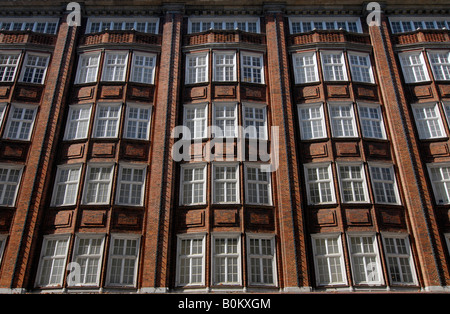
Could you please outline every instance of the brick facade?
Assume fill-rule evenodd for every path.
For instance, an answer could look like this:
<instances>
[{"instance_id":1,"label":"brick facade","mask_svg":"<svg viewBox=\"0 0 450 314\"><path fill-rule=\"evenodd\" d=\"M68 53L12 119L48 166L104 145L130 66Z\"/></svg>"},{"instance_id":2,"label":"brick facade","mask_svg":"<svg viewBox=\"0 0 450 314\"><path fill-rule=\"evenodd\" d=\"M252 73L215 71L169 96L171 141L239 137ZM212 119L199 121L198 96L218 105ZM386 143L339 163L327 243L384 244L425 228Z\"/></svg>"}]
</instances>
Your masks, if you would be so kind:
<instances>
[{"instance_id":1,"label":"brick facade","mask_svg":"<svg viewBox=\"0 0 450 314\"><path fill-rule=\"evenodd\" d=\"M68 26L66 3L52 7L38 0L20 8L0 0L0 58L0 76L0 187L14 192L0 191L0 292L15 293L54 292L131 292L136 293L233 291L244 292L389 291L450 291L450 194L446 175L450 162L449 138L450 104L450 6L439 0L425 10L422 3L383 2L379 27L366 24L368 9L352 0L337 8L324 2L307 8L292 1L278 2L246 1L240 6L222 0L205 7L200 0L187 3L153 1L145 5L136 0L123 7L113 7L106 1L81 1L81 26ZM191 157L189 161L172 158L182 140L172 133L176 125L190 128L193 138L183 142L183 156ZM223 143L205 127L222 124L231 133ZM37 74L42 64L35 60L48 60L41 78ZM259 154L262 148L270 150L270 161ZM261 166L276 165L275 171L263 172ZM263 125L257 131L237 127ZM26 129L27 115L33 115L30 128ZM35 10L47 20L31 17ZM407 57L419 64L405 64Z\"/></svg>"}]
</instances>

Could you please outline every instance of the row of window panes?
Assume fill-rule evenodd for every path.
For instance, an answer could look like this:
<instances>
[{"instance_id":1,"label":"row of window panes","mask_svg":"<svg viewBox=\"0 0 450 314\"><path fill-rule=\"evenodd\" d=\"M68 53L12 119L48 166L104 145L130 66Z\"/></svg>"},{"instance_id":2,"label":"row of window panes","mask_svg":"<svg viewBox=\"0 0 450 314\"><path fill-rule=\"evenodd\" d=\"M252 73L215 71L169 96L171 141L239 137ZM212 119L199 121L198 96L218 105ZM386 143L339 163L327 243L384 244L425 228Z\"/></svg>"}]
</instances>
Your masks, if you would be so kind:
<instances>
[{"instance_id":1,"label":"row of window panes","mask_svg":"<svg viewBox=\"0 0 450 314\"><path fill-rule=\"evenodd\" d=\"M300 130L302 140L306 140L327 138L327 129L325 120L324 107L322 103L314 104L301 104L297 105ZM331 125L332 136L335 138L358 137L358 133L353 103L341 102L343 103L328 103L329 120ZM358 103L357 105L362 134L364 138L387 139L382 116L380 104Z\"/></svg>"},{"instance_id":2,"label":"row of window panes","mask_svg":"<svg viewBox=\"0 0 450 314\"><path fill-rule=\"evenodd\" d=\"M103 18L105 19L90 19L87 26L86 33L94 33L101 32L105 30L135 30L138 32L147 33L158 34L158 24L159 24L157 20L153 21L149 21L129 19L125 19L121 20L120 18L109 19Z\"/></svg>"},{"instance_id":3,"label":"row of window panes","mask_svg":"<svg viewBox=\"0 0 450 314\"><path fill-rule=\"evenodd\" d=\"M216 18L200 20L195 18L193 19L189 19L188 29L188 33L196 33L211 30L209 29L218 30L241 30L247 32L256 33L260 33L259 20L258 18L250 20L252 21L237 19L239 20L228 19L224 19Z\"/></svg>"},{"instance_id":4,"label":"row of window panes","mask_svg":"<svg viewBox=\"0 0 450 314\"><path fill-rule=\"evenodd\" d=\"M215 102L213 105L213 113L211 133L214 133L214 137L219 137L234 138L239 136L238 125L238 105L235 103L225 103ZM246 138L266 140L268 138L267 125L267 109L265 104L254 104L246 103L242 105L242 121L245 134L241 134ZM183 107L184 111L183 118L183 125L189 129L190 134L183 134L183 138L199 139L206 138L211 134L208 134L208 104L185 104Z\"/></svg>"},{"instance_id":5,"label":"row of window panes","mask_svg":"<svg viewBox=\"0 0 450 314\"><path fill-rule=\"evenodd\" d=\"M232 162L212 162L212 202L218 204L236 204L240 203L240 168L238 163ZM207 164L203 163L187 163L181 165L180 180L180 205L189 205L206 204L207 170ZM272 205L271 172L266 172L260 164L248 162L244 164L244 169L245 201L247 204L268 205Z\"/></svg>"},{"instance_id":6,"label":"row of window panes","mask_svg":"<svg viewBox=\"0 0 450 314\"><path fill-rule=\"evenodd\" d=\"M129 139L149 140L149 135L152 107L148 105L136 104L126 104L125 123L123 133L123 137ZM119 126L121 119L122 104L98 103L95 110L95 118L92 136L95 138L118 138ZM88 136L88 132L91 118L92 104L86 105L70 105L65 132L64 140L71 140L86 139Z\"/></svg>"},{"instance_id":7,"label":"row of window panes","mask_svg":"<svg viewBox=\"0 0 450 314\"><path fill-rule=\"evenodd\" d=\"M296 18L290 18L290 30L291 34L309 32L315 29L320 30L345 30L349 32L362 33L362 30L359 18L349 18L349 20L343 19L336 20L328 18L317 19L311 20L309 17L304 20Z\"/></svg>"},{"instance_id":8,"label":"row of window panes","mask_svg":"<svg viewBox=\"0 0 450 314\"><path fill-rule=\"evenodd\" d=\"M401 21L390 20L390 22L392 33L398 33L414 31L418 29L444 29L442 28L450 29L450 19L445 20L445 19L428 20L424 21L419 19L411 20L406 19Z\"/></svg>"},{"instance_id":9,"label":"row of window panes","mask_svg":"<svg viewBox=\"0 0 450 314\"><path fill-rule=\"evenodd\" d=\"M19 189L20 184L24 166L23 165L7 164L0 164L0 206L4 206L11 207L15 206L17 194ZM1 250L1 244L0 247Z\"/></svg>"},{"instance_id":10,"label":"row of window panes","mask_svg":"<svg viewBox=\"0 0 450 314\"><path fill-rule=\"evenodd\" d=\"M20 82L39 84L43 84L44 82L50 58L50 55L46 54L27 52L22 66L22 70L19 79ZM0 82L14 82L17 73L19 73L19 62L23 54L18 51L0 51Z\"/></svg>"},{"instance_id":11,"label":"row of window panes","mask_svg":"<svg viewBox=\"0 0 450 314\"><path fill-rule=\"evenodd\" d=\"M349 233L346 234L352 277L354 285L384 285L381 259L375 234L365 233ZM348 283L342 244L343 240L341 234L311 234L312 239L315 271L316 285L321 286L347 285ZM393 285L397 284L404 285L417 285L417 280L409 242L408 235L404 234L396 234L382 233L381 236L383 241L384 255L389 278L389 284Z\"/></svg>"},{"instance_id":12,"label":"row of window panes","mask_svg":"<svg viewBox=\"0 0 450 314\"><path fill-rule=\"evenodd\" d=\"M328 162L326 163L312 163L304 164L305 179L308 203L312 205L333 204L337 202L334 184L332 164ZM363 162L338 162L336 164L341 200L344 203L369 203L370 201L366 176ZM370 173L373 193L376 204L391 204L396 205L400 204L400 199L393 165L388 163L369 163L368 166Z\"/></svg>"},{"instance_id":13,"label":"row of window panes","mask_svg":"<svg viewBox=\"0 0 450 314\"><path fill-rule=\"evenodd\" d=\"M3 138L6 139L24 141L29 141L33 130L35 119L38 108L39 107L34 105L16 104L11 104L9 107L9 111L7 119L5 115L8 105L5 103L0 103L0 127L5 119L7 124L3 133Z\"/></svg>"},{"instance_id":14,"label":"row of window panes","mask_svg":"<svg viewBox=\"0 0 450 314\"><path fill-rule=\"evenodd\" d=\"M41 33L52 34L56 34L56 32L58 24L57 22L0 22L0 30L15 31L32 30L30 31Z\"/></svg>"},{"instance_id":15,"label":"row of window panes","mask_svg":"<svg viewBox=\"0 0 450 314\"><path fill-rule=\"evenodd\" d=\"M430 81L430 76L426 62L426 58L430 65L435 80L440 81L450 81L450 50L430 50L425 53L422 51L411 51L399 53L399 58L403 73L404 78L406 83L412 83Z\"/></svg>"},{"instance_id":16,"label":"row of window panes","mask_svg":"<svg viewBox=\"0 0 450 314\"><path fill-rule=\"evenodd\" d=\"M120 51L106 51L105 53L101 81L125 81L127 72L129 54L129 50L122 50ZM139 83L154 84L154 80L156 63L156 55L154 54L141 52L133 52L132 57L130 81ZM75 82L77 84L81 84L95 82L97 81L101 52L88 52L80 55Z\"/></svg>"},{"instance_id":17,"label":"row of window panes","mask_svg":"<svg viewBox=\"0 0 450 314\"><path fill-rule=\"evenodd\" d=\"M213 76L212 80L218 82L237 81L237 60L235 51L213 51ZM241 64L240 62L241 81L244 82L264 84L264 68L263 53L240 52ZM209 53L188 53L186 56L186 72L185 83L190 84L208 82L209 80Z\"/></svg>"},{"instance_id":18,"label":"row of window panes","mask_svg":"<svg viewBox=\"0 0 450 314\"><path fill-rule=\"evenodd\" d=\"M124 163L120 163L117 182L115 204L133 206L142 206L144 201L144 196L146 177L146 165ZM111 163L87 163L82 202L84 204L91 205L110 204L110 201L115 164ZM82 169L82 164L76 164L74 165L59 165L57 170L51 204L53 206L59 206L76 205Z\"/></svg>"},{"instance_id":19,"label":"row of window panes","mask_svg":"<svg viewBox=\"0 0 450 314\"><path fill-rule=\"evenodd\" d=\"M140 249L140 235L130 234L119 234L117 233L110 236L110 244L106 274L106 286L116 286L135 287L136 283L138 267L138 261ZM72 263L76 263L79 268L79 276L67 276L68 280L67 285L71 287L84 286L99 286L102 266L104 258L105 234L88 234L78 233L75 237L75 245L73 246ZM69 249L70 235L48 235L44 237L35 284L38 287L43 287L62 286L66 270L67 258Z\"/></svg>"},{"instance_id":20,"label":"row of window panes","mask_svg":"<svg viewBox=\"0 0 450 314\"><path fill-rule=\"evenodd\" d=\"M316 52L310 51L312 52L300 52L292 54L295 80L295 84L301 84L315 82L319 82L319 75ZM320 52L320 56L323 78L326 81L348 81L347 69L345 59L344 51L330 51L322 50ZM374 83L374 77L369 54L351 51L346 52L349 61L349 65L353 81L369 83Z\"/></svg>"},{"instance_id":21,"label":"row of window panes","mask_svg":"<svg viewBox=\"0 0 450 314\"><path fill-rule=\"evenodd\" d=\"M427 163L428 172L434 194L435 201L437 205L445 205L450 204L450 163L444 162L440 163Z\"/></svg>"},{"instance_id":22,"label":"row of window panes","mask_svg":"<svg viewBox=\"0 0 450 314\"><path fill-rule=\"evenodd\" d=\"M242 279L243 275L241 259L242 255L241 234L217 234L212 234L211 245L211 273L212 285L242 285ZM205 285L206 263L205 264L206 252L206 235L202 234L179 234L177 237L177 260L176 283L179 286L186 286ZM277 286L277 278L275 248L275 239L274 235L268 234L246 234L246 245L248 272L248 281L250 285L258 285Z\"/></svg>"}]
</instances>

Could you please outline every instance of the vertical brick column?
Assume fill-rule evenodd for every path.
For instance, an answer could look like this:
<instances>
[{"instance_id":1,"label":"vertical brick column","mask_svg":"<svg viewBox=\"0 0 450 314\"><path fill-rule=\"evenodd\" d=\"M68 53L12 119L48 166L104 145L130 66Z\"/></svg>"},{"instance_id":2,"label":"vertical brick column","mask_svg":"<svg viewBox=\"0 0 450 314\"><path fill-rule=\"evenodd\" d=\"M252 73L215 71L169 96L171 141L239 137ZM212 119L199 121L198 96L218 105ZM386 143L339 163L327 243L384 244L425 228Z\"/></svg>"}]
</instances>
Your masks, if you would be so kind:
<instances>
[{"instance_id":1,"label":"vertical brick column","mask_svg":"<svg viewBox=\"0 0 450 314\"><path fill-rule=\"evenodd\" d=\"M149 199L144 228L144 240L143 253L141 257L141 292L165 292L168 287L168 267L170 235L169 228L173 198L173 190L174 162L171 156L171 151L174 141L170 136L176 122L176 111L180 78L181 31L182 21L181 7L176 5L167 5L163 28L160 67L159 75L157 79L157 96L155 105L154 126L151 151L150 182L148 190Z\"/></svg>"},{"instance_id":2,"label":"vertical brick column","mask_svg":"<svg viewBox=\"0 0 450 314\"><path fill-rule=\"evenodd\" d=\"M66 22L66 16L62 16L56 42L46 76L45 87L36 118L29 154L22 177L20 193L17 197L17 207L10 231L9 242L3 257L4 263L0 281L0 288L12 289L14 291L32 288L33 280L32 273L33 263L39 257L39 253L36 249L38 239L38 231L42 214L45 209L46 200L49 194L48 188L49 180L47 173L52 166L56 145L62 118L62 109L70 78L77 32L77 28L68 26Z\"/></svg>"},{"instance_id":3,"label":"vertical brick column","mask_svg":"<svg viewBox=\"0 0 450 314\"><path fill-rule=\"evenodd\" d=\"M440 238L433 208L432 198L426 184L425 165L421 162L418 146L418 141L415 137L414 127L400 76L400 70L395 60L395 55L388 28L389 23L387 17L382 14L381 25L368 27L374 51L374 57L379 76L378 78L386 110L386 116L391 129L392 149L398 165L398 172L405 197L406 215L409 219L411 244L415 247L417 255L416 264L420 284L428 290L436 289L449 283L449 275L445 260L443 244Z\"/></svg>"},{"instance_id":4,"label":"vertical brick column","mask_svg":"<svg viewBox=\"0 0 450 314\"><path fill-rule=\"evenodd\" d=\"M272 120L272 126L279 127L279 166L274 177L276 188L274 192L274 198L278 208L279 234L279 245L282 263L280 286L286 291L310 290L310 285L308 277L308 271L301 205L300 194L299 174L297 165L298 161L295 148L294 116L290 86L288 61L289 57L286 46L285 22L282 13L276 8L269 8L265 16L266 23L268 79L270 98L270 108Z\"/></svg>"}]
</instances>

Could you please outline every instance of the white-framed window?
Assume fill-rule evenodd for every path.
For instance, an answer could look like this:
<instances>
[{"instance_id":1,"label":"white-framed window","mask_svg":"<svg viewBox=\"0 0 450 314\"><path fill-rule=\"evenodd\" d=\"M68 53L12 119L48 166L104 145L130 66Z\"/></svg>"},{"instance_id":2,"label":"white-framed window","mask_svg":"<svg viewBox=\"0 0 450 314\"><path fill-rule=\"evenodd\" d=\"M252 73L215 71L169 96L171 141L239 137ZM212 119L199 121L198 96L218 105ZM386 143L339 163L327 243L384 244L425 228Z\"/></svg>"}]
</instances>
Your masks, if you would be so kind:
<instances>
[{"instance_id":1,"label":"white-framed window","mask_svg":"<svg viewBox=\"0 0 450 314\"><path fill-rule=\"evenodd\" d=\"M191 139L199 139L207 137L207 132L208 110L208 104L186 104L183 106L184 112L184 116L183 118L184 124L190 131Z\"/></svg>"},{"instance_id":2,"label":"white-framed window","mask_svg":"<svg viewBox=\"0 0 450 314\"><path fill-rule=\"evenodd\" d=\"M236 163L220 163L216 162L212 164L213 195L213 199L214 203L239 203L239 191L240 193L239 184L239 165Z\"/></svg>"},{"instance_id":3,"label":"white-framed window","mask_svg":"<svg viewBox=\"0 0 450 314\"><path fill-rule=\"evenodd\" d=\"M372 186L376 203L385 204L400 204L400 199L395 175L394 168L392 164L375 163L369 163L369 169L371 177Z\"/></svg>"},{"instance_id":4,"label":"white-framed window","mask_svg":"<svg viewBox=\"0 0 450 314\"><path fill-rule=\"evenodd\" d=\"M213 233L211 242L212 250L212 283L215 285L240 285L242 281L241 278L241 239L240 234L228 233Z\"/></svg>"},{"instance_id":5,"label":"white-framed window","mask_svg":"<svg viewBox=\"0 0 450 314\"><path fill-rule=\"evenodd\" d=\"M127 163L121 163L119 166L119 170L117 187L116 200L116 204L126 205L131 206L142 206L144 201L144 196L146 177L146 165L142 165Z\"/></svg>"},{"instance_id":6,"label":"white-framed window","mask_svg":"<svg viewBox=\"0 0 450 314\"><path fill-rule=\"evenodd\" d=\"M392 284L413 285L417 284L417 280L414 267L409 240L407 234L400 234L382 233L382 237L384 246L384 251L389 275L390 283Z\"/></svg>"},{"instance_id":7,"label":"white-framed window","mask_svg":"<svg viewBox=\"0 0 450 314\"><path fill-rule=\"evenodd\" d=\"M445 238L448 251L450 252L450 233L445 233L444 236Z\"/></svg>"},{"instance_id":8,"label":"white-framed window","mask_svg":"<svg viewBox=\"0 0 450 314\"><path fill-rule=\"evenodd\" d=\"M88 163L87 167L86 176L84 187L83 204L95 205L98 204L109 204L110 200L112 181L114 170L114 164Z\"/></svg>"},{"instance_id":9,"label":"white-framed window","mask_svg":"<svg viewBox=\"0 0 450 314\"><path fill-rule=\"evenodd\" d=\"M91 113L91 109L92 105L88 104L89 105L71 105L69 108L66 127L65 131L64 140L74 140L83 139L87 138Z\"/></svg>"},{"instance_id":10,"label":"white-framed window","mask_svg":"<svg viewBox=\"0 0 450 314\"><path fill-rule=\"evenodd\" d=\"M429 81L428 71L426 67L424 57L422 51L412 51L410 52L403 52L398 54L402 69L404 78L406 83L414 83L418 82Z\"/></svg>"},{"instance_id":11,"label":"white-framed window","mask_svg":"<svg viewBox=\"0 0 450 314\"><path fill-rule=\"evenodd\" d=\"M345 270L345 266L342 247L341 234L313 234L311 235L314 260L316 283L320 286L327 285L343 285L347 284L347 279Z\"/></svg>"},{"instance_id":12,"label":"white-framed window","mask_svg":"<svg viewBox=\"0 0 450 314\"><path fill-rule=\"evenodd\" d=\"M22 68L21 77L20 81L22 82L40 84L44 83L45 76L49 62L50 56L47 54L37 53L33 53L30 52L26 53L24 62Z\"/></svg>"},{"instance_id":13,"label":"white-framed window","mask_svg":"<svg viewBox=\"0 0 450 314\"><path fill-rule=\"evenodd\" d=\"M0 103L0 128L4 120L5 111L7 103Z\"/></svg>"},{"instance_id":14,"label":"white-framed window","mask_svg":"<svg viewBox=\"0 0 450 314\"><path fill-rule=\"evenodd\" d=\"M215 128L214 136L217 137L233 138L238 136L238 122L237 103L229 103L215 102L213 108L213 125Z\"/></svg>"},{"instance_id":15,"label":"white-framed window","mask_svg":"<svg viewBox=\"0 0 450 314\"><path fill-rule=\"evenodd\" d=\"M138 32L158 34L159 26L159 18L149 18L133 17L129 18L125 17L116 17L89 17L87 22L86 33L92 33L101 32L105 30L134 30Z\"/></svg>"},{"instance_id":16,"label":"white-framed window","mask_svg":"<svg viewBox=\"0 0 450 314\"><path fill-rule=\"evenodd\" d=\"M374 78L370 59L370 55L367 53L362 53L351 51L349 51L348 54L349 63L352 77L352 81L362 82L369 83L374 83Z\"/></svg>"},{"instance_id":17,"label":"white-framed window","mask_svg":"<svg viewBox=\"0 0 450 314\"><path fill-rule=\"evenodd\" d=\"M389 17L390 25L391 23L391 28L393 33L398 33L414 31L420 28L423 29L444 29L442 28L450 29L450 21L444 17L433 16L427 17L420 16L414 17L415 16L402 17L398 17L392 16L394 17Z\"/></svg>"},{"instance_id":18,"label":"white-framed window","mask_svg":"<svg viewBox=\"0 0 450 314\"><path fill-rule=\"evenodd\" d=\"M428 139L445 137L446 135L444 129L443 124L440 113L437 103L425 103L423 104L412 104L411 106L415 120L419 135L419 139Z\"/></svg>"},{"instance_id":19,"label":"white-framed window","mask_svg":"<svg viewBox=\"0 0 450 314\"><path fill-rule=\"evenodd\" d=\"M186 73L185 84L193 84L197 83L208 82L208 58L209 54L205 52L206 53L190 53L186 54Z\"/></svg>"},{"instance_id":20,"label":"white-framed window","mask_svg":"<svg viewBox=\"0 0 450 314\"><path fill-rule=\"evenodd\" d=\"M78 233L75 238L74 254L72 260L80 266L80 282L74 282L75 286L98 286L100 281L100 277L103 255L103 251L105 235L104 234Z\"/></svg>"},{"instance_id":21,"label":"white-framed window","mask_svg":"<svg viewBox=\"0 0 450 314\"><path fill-rule=\"evenodd\" d=\"M305 178L307 190L308 202L310 204L327 204L336 202L332 171L331 167L331 163L311 163L307 164L304 164L305 174Z\"/></svg>"},{"instance_id":22,"label":"white-framed window","mask_svg":"<svg viewBox=\"0 0 450 314\"><path fill-rule=\"evenodd\" d=\"M18 191L20 183L23 170L23 166L19 165L0 164L0 206L14 206L15 204Z\"/></svg>"},{"instance_id":23,"label":"white-framed window","mask_svg":"<svg viewBox=\"0 0 450 314\"><path fill-rule=\"evenodd\" d=\"M300 52L292 54L295 80L295 84L301 84L315 82L319 81L318 69L317 65L316 52L312 51L307 52Z\"/></svg>"},{"instance_id":24,"label":"white-framed window","mask_svg":"<svg viewBox=\"0 0 450 314\"><path fill-rule=\"evenodd\" d=\"M30 140L31 135L33 128L36 114L37 110L37 106L18 104L12 104L9 112L6 130L4 134L4 138L16 140L21 140L26 141Z\"/></svg>"},{"instance_id":25,"label":"white-framed window","mask_svg":"<svg viewBox=\"0 0 450 314\"><path fill-rule=\"evenodd\" d=\"M177 259L176 284L179 286L203 285L205 281L205 234L179 234L177 237Z\"/></svg>"},{"instance_id":26,"label":"white-framed window","mask_svg":"<svg viewBox=\"0 0 450 314\"><path fill-rule=\"evenodd\" d=\"M362 132L362 136L366 138L386 139L386 135L381 108L380 104L374 104L364 103L358 102L357 104L359 115Z\"/></svg>"},{"instance_id":27,"label":"white-framed window","mask_svg":"<svg viewBox=\"0 0 450 314\"><path fill-rule=\"evenodd\" d=\"M188 21L188 33L195 33L200 32L207 31L211 29L218 30L239 30L247 32L258 33L260 32L260 23L258 17L248 17L231 16L227 17L190 17Z\"/></svg>"},{"instance_id":28,"label":"white-framed window","mask_svg":"<svg viewBox=\"0 0 450 314\"><path fill-rule=\"evenodd\" d=\"M248 274L249 284L254 285L264 285L277 286L276 256L275 243L275 236L272 234L256 234L247 233L246 237L247 239L247 256Z\"/></svg>"},{"instance_id":29,"label":"white-framed window","mask_svg":"<svg viewBox=\"0 0 450 314\"><path fill-rule=\"evenodd\" d=\"M34 32L50 34L56 34L59 18L45 17L26 17L22 18L18 17L2 17L0 24L0 30L17 31L24 31L29 30Z\"/></svg>"},{"instance_id":30,"label":"white-framed window","mask_svg":"<svg viewBox=\"0 0 450 314\"><path fill-rule=\"evenodd\" d=\"M257 164L247 163L245 166L245 186L246 204L272 205L272 199L271 176L271 172L262 171L263 167Z\"/></svg>"},{"instance_id":31,"label":"white-framed window","mask_svg":"<svg viewBox=\"0 0 450 314\"><path fill-rule=\"evenodd\" d=\"M362 284L373 285L381 285L384 283L376 236L370 233L348 233L347 238L350 256L353 280L356 285Z\"/></svg>"},{"instance_id":32,"label":"white-framed window","mask_svg":"<svg viewBox=\"0 0 450 314\"><path fill-rule=\"evenodd\" d=\"M267 140L268 136L267 127L267 105L263 104L257 104L243 103L242 110L242 116L243 124L244 128L245 138Z\"/></svg>"},{"instance_id":33,"label":"white-framed window","mask_svg":"<svg viewBox=\"0 0 450 314\"><path fill-rule=\"evenodd\" d=\"M142 140L148 140L150 133L150 127L152 110L152 106L148 105L134 104L128 103L126 110L126 116L125 125L124 138Z\"/></svg>"},{"instance_id":34,"label":"white-framed window","mask_svg":"<svg viewBox=\"0 0 450 314\"><path fill-rule=\"evenodd\" d=\"M118 135L121 111L121 104L111 104L97 103L96 113L94 127L94 138L116 138Z\"/></svg>"},{"instance_id":35,"label":"white-framed window","mask_svg":"<svg viewBox=\"0 0 450 314\"><path fill-rule=\"evenodd\" d=\"M447 122L450 126L450 102L442 102L442 104L445 114L447 121Z\"/></svg>"},{"instance_id":36,"label":"white-framed window","mask_svg":"<svg viewBox=\"0 0 450 314\"><path fill-rule=\"evenodd\" d=\"M427 165L428 171L434 194L436 204L441 205L450 204L450 163L428 163Z\"/></svg>"},{"instance_id":37,"label":"white-framed window","mask_svg":"<svg viewBox=\"0 0 450 314\"><path fill-rule=\"evenodd\" d=\"M53 192L51 204L54 206L58 206L75 205L77 200L78 191L82 164L75 164L73 165L58 165L57 170Z\"/></svg>"},{"instance_id":38,"label":"white-framed window","mask_svg":"<svg viewBox=\"0 0 450 314\"><path fill-rule=\"evenodd\" d=\"M124 51L106 51L104 59L103 71L102 76L102 81L125 81L128 57L128 50Z\"/></svg>"},{"instance_id":39,"label":"white-framed window","mask_svg":"<svg viewBox=\"0 0 450 314\"><path fill-rule=\"evenodd\" d=\"M428 50L427 52L429 61L432 68L433 73L435 80L441 80L450 81L450 50L439 51L433 50Z\"/></svg>"},{"instance_id":40,"label":"white-framed window","mask_svg":"<svg viewBox=\"0 0 450 314\"><path fill-rule=\"evenodd\" d=\"M181 165L181 173L180 188L181 192L180 199L180 205L187 205L204 204L206 201L206 164L202 163L194 163L192 164L185 164Z\"/></svg>"},{"instance_id":41,"label":"white-framed window","mask_svg":"<svg viewBox=\"0 0 450 314\"><path fill-rule=\"evenodd\" d=\"M18 66L21 54L17 51L0 51L0 82L12 82L14 81Z\"/></svg>"},{"instance_id":42,"label":"white-framed window","mask_svg":"<svg viewBox=\"0 0 450 314\"><path fill-rule=\"evenodd\" d=\"M301 104L297 105L300 130L302 140L307 140L325 138L327 137L327 132L325 124L325 120L323 106L323 102L318 104Z\"/></svg>"},{"instance_id":43,"label":"white-framed window","mask_svg":"<svg viewBox=\"0 0 450 314\"><path fill-rule=\"evenodd\" d=\"M58 286L62 285L65 272L67 255L69 243L70 235L66 234L62 235L48 235L44 236L35 285L41 287L45 287Z\"/></svg>"},{"instance_id":44,"label":"white-framed window","mask_svg":"<svg viewBox=\"0 0 450 314\"><path fill-rule=\"evenodd\" d=\"M98 71L99 68L100 52L89 52L80 54L79 59L75 82L75 84L81 84L95 82L97 81Z\"/></svg>"},{"instance_id":45,"label":"white-framed window","mask_svg":"<svg viewBox=\"0 0 450 314\"><path fill-rule=\"evenodd\" d=\"M340 29L352 32L362 33L362 29L360 19L359 17L351 16L337 18L337 17L318 16L310 17L294 17L289 18L290 34L300 33L307 32L311 31L315 29L322 30L340 30Z\"/></svg>"},{"instance_id":46,"label":"white-framed window","mask_svg":"<svg viewBox=\"0 0 450 314\"><path fill-rule=\"evenodd\" d=\"M236 72L236 51L213 51L213 64L214 81L221 82L225 82L236 81L237 77Z\"/></svg>"},{"instance_id":47,"label":"white-framed window","mask_svg":"<svg viewBox=\"0 0 450 314\"><path fill-rule=\"evenodd\" d=\"M241 51L241 71L242 75L241 80L244 82L264 84L264 68L263 53L253 53Z\"/></svg>"},{"instance_id":48,"label":"white-framed window","mask_svg":"<svg viewBox=\"0 0 450 314\"><path fill-rule=\"evenodd\" d=\"M356 137L358 136L355 118L354 114L353 103L328 103L331 125L332 133L333 137Z\"/></svg>"},{"instance_id":49,"label":"white-framed window","mask_svg":"<svg viewBox=\"0 0 450 314\"><path fill-rule=\"evenodd\" d=\"M344 53L341 51L321 51L321 56L323 75L325 81L348 81L347 74L345 63Z\"/></svg>"},{"instance_id":50,"label":"white-framed window","mask_svg":"<svg viewBox=\"0 0 450 314\"><path fill-rule=\"evenodd\" d=\"M343 203L365 203L369 202L368 192L367 187L365 173L364 168L362 163L337 163L337 169L340 185L340 191Z\"/></svg>"},{"instance_id":51,"label":"white-framed window","mask_svg":"<svg viewBox=\"0 0 450 314\"><path fill-rule=\"evenodd\" d=\"M154 84L155 73L156 63L156 54L147 53L141 52L134 52L132 61L130 81L140 83L150 84Z\"/></svg>"},{"instance_id":52,"label":"white-framed window","mask_svg":"<svg viewBox=\"0 0 450 314\"><path fill-rule=\"evenodd\" d=\"M7 239L7 235L5 234L0 234L0 264L1 264L3 256L4 250L6 246Z\"/></svg>"},{"instance_id":53,"label":"white-framed window","mask_svg":"<svg viewBox=\"0 0 450 314\"><path fill-rule=\"evenodd\" d=\"M111 234L107 274L107 286L122 286L135 287L137 282L138 263L140 248L140 235L136 234Z\"/></svg>"}]
</instances>

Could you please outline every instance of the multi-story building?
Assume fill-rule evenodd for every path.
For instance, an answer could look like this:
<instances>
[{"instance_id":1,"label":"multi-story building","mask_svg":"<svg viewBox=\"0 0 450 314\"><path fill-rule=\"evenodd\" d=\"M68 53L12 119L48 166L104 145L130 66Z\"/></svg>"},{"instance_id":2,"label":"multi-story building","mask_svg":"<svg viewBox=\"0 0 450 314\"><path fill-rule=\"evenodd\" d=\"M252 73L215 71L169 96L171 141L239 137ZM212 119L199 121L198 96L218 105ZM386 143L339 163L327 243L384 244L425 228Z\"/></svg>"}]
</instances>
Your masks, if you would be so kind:
<instances>
[{"instance_id":1,"label":"multi-story building","mask_svg":"<svg viewBox=\"0 0 450 314\"><path fill-rule=\"evenodd\" d=\"M305 292L334 290L409 291L450 291L450 5L445 1L383 1L375 12L366 3L350 0L338 4L320 0L312 4L295 1L246 1L238 5L231 1L130 1L122 6L107 0L87 0L74 3L0 0L0 292L135 292L139 293L180 291Z\"/></svg>"}]
</instances>

